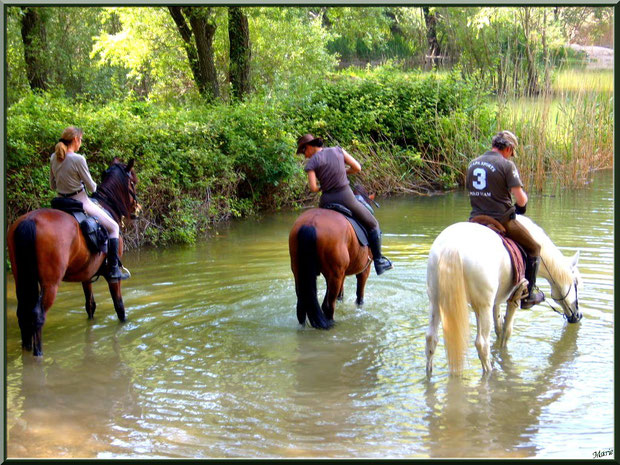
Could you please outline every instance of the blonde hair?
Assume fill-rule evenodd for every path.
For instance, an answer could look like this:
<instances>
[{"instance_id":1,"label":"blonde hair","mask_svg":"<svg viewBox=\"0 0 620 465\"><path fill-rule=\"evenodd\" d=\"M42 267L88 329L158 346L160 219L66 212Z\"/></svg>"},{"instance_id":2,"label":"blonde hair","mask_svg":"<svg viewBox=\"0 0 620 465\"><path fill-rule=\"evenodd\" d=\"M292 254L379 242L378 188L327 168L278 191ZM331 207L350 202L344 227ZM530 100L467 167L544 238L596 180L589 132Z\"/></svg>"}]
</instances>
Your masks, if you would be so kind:
<instances>
[{"instance_id":1,"label":"blonde hair","mask_svg":"<svg viewBox=\"0 0 620 465\"><path fill-rule=\"evenodd\" d=\"M55 147L55 152L57 161L61 162L65 159L68 147L70 145L74 138L83 136L83 130L73 126L71 126L66 128L63 132L59 141Z\"/></svg>"}]
</instances>

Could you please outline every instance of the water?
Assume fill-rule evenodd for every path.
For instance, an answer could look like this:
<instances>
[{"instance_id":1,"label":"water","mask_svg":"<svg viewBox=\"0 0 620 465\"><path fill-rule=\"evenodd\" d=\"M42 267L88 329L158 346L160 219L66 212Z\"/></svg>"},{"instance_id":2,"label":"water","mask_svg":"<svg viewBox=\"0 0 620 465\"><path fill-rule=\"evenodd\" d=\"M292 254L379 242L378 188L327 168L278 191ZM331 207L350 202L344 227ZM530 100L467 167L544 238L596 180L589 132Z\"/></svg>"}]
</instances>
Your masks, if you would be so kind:
<instances>
[{"instance_id":1,"label":"water","mask_svg":"<svg viewBox=\"0 0 620 465\"><path fill-rule=\"evenodd\" d=\"M307 457L354 458L497 457L590 458L613 447L613 203L613 173L603 171L586 190L553 192L531 196L528 212L568 257L579 250L584 289L579 301L584 317L580 324L570 325L544 305L518 313L507 351L492 347L493 375L483 378L472 337L464 379L449 378L441 339L431 380L425 379L424 336L427 323L426 258L433 239L448 224L468 217L468 198L460 192L431 197L382 198L377 213L384 232L384 252L397 267L378 278L373 271L367 285L364 308L355 308L355 278L347 278L344 302L336 304L335 327L329 332L300 327L296 321L294 284L288 258L288 231L299 212L281 212L231 224L195 246L131 252L123 259L134 276L123 284L128 322L118 323L104 280L93 285L98 305L94 321L87 321L80 284L63 283L44 327L44 357L40 361L21 351L13 279L7 276L7 457L154 458L303 458ZM549 286L542 280L541 288L549 293ZM326 286L319 280L321 298Z\"/></svg>"}]
</instances>

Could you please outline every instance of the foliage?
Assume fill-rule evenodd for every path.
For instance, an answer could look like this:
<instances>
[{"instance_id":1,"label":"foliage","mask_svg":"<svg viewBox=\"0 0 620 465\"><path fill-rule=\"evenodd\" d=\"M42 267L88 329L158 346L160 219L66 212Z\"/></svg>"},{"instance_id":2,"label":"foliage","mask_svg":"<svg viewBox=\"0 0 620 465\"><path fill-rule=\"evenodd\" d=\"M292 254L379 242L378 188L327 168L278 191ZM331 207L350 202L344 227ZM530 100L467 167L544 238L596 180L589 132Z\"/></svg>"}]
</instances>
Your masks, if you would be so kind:
<instances>
[{"instance_id":1,"label":"foliage","mask_svg":"<svg viewBox=\"0 0 620 465\"><path fill-rule=\"evenodd\" d=\"M48 205L54 194L49 188L49 158L59 134L71 123L84 129L82 152L87 159L95 181L115 156L125 160L135 158L140 181L139 190L144 211L135 243L191 242L214 222L234 216L244 216L262 208L277 208L303 200L307 195L300 157L294 157L296 137L303 131L312 131L346 147L367 163L368 177L377 181L404 173L401 184L409 186L421 184L430 187L452 182L458 169L444 149L445 139L457 141L472 135L476 123L488 129L489 111L473 103L476 97L472 87L452 74L445 77L400 76L392 71L364 76L336 75L307 95L289 97L278 103L268 98L256 98L233 105L207 105L200 103L180 107L132 99L103 106L86 102L74 103L62 96L51 94L30 95L9 107L7 117L7 215L9 221L28 210ZM452 115L459 115L458 124L449 124Z\"/></svg>"}]
</instances>

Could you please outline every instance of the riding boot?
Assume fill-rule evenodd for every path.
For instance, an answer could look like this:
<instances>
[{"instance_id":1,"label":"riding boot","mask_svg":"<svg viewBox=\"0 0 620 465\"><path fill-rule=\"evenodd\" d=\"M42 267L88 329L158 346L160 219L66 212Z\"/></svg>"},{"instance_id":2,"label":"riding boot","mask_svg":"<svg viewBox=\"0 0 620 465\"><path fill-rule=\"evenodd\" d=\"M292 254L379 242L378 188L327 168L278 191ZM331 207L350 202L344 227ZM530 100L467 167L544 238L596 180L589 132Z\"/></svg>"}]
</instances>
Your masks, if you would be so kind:
<instances>
[{"instance_id":1,"label":"riding boot","mask_svg":"<svg viewBox=\"0 0 620 465\"><path fill-rule=\"evenodd\" d=\"M111 280L124 280L129 278L130 274L128 270L119 266L118 252L119 240L116 238L108 238L107 264L108 278Z\"/></svg>"},{"instance_id":2,"label":"riding boot","mask_svg":"<svg viewBox=\"0 0 620 465\"><path fill-rule=\"evenodd\" d=\"M368 232L369 246L371 250L373 257L375 268L377 275L380 275L384 272L393 268L393 265L390 260L385 257L381 254L381 233L378 228Z\"/></svg>"},{"instance_id":3,"label":"riding boot","mask_svg":"<svg viewBox=\"0 0 620 465\"><path fill-rule=\"evenodd\" d=\"M545 296L536 286L536 277L540 262L540 257L534 257L528 256L526 259L525 277L528 281L528 296L521 300L521 309L528 309L540 303L545 300Z\"/></svg>"}]
</instances>

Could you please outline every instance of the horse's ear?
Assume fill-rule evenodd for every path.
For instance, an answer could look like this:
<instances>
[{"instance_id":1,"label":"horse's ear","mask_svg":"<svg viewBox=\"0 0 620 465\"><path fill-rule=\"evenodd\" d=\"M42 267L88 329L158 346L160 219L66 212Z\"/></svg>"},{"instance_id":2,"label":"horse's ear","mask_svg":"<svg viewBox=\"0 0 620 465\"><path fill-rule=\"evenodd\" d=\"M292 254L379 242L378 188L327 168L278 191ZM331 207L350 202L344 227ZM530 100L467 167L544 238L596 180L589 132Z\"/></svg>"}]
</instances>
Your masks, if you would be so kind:
<instances>
[{"instance_id":1,"label":"horse's ear","mask_svg":"<svg viewBox=\"0 0 620 465\"><path fill-rule=\"evenodd\" d=\"M126 167L126 172L130 172L134 165L135 159L131 159L128 163Z\"/></svg>"},{"instance_id":2,"label":"horse's ear","mask_svg":"<svg viewBox=\"0 0 620 465\"><path fill-rule=\"evenodd\" d=\"M577 265L579 257L579 249L571 259L570 264L571 264L571 268L573 268Z\"/></svg>"}]
</instances>

